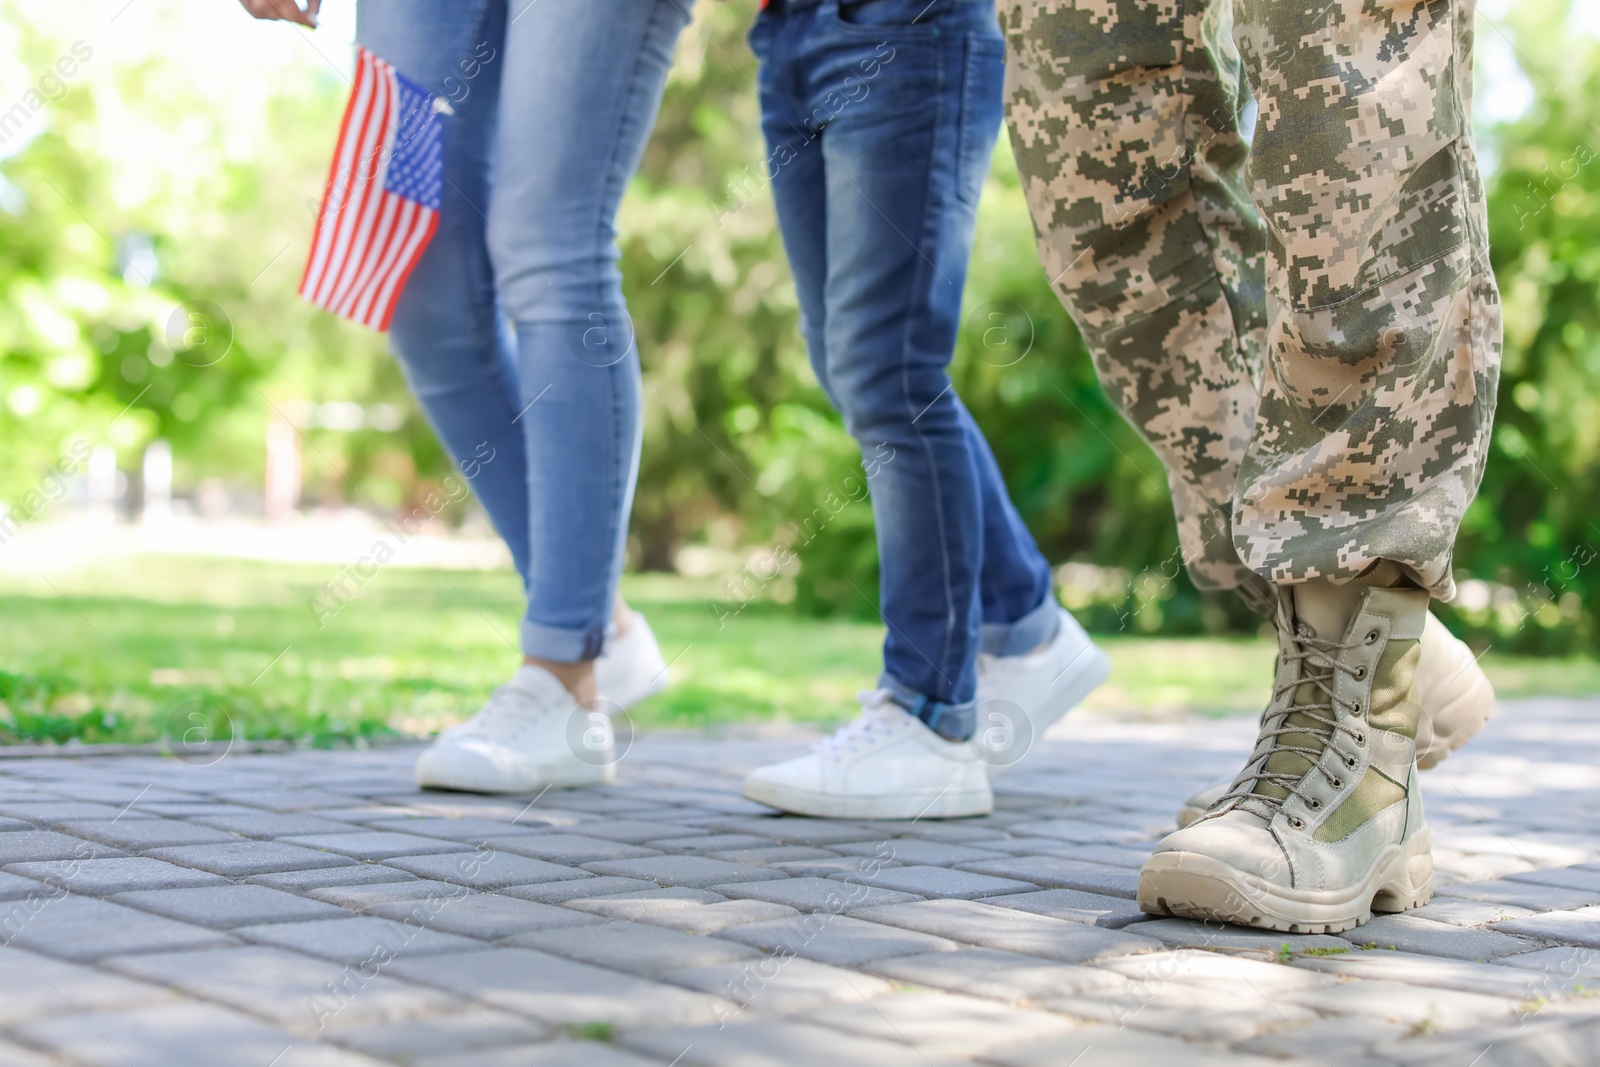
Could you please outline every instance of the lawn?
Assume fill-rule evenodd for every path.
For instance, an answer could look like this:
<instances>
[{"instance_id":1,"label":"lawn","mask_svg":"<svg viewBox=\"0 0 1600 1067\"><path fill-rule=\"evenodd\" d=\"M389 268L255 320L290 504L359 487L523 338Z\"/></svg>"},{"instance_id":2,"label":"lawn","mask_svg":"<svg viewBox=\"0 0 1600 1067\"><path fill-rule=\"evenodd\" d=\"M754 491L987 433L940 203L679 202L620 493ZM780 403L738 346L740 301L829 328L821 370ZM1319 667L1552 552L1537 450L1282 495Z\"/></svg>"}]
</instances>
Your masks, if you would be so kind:
<instances>
[{"instance_id":1,"label":"lawn","mask_svg":"<svg viewBox=\"0 0 1600 1067\"><path fill-rule=\"evenodd\" d=\"M383 569L334 614L319 620L308 604L338 568L148 556L35 579L0 579L0 744L48 741L141 742L164 736L284 738L319 744L344 739L426 735L471 713L518 661L514 640L521 596L511 572ZM625 579L625 595L648 616L673 666L674 686L631 712L635 728L690 727L739 722L840 720L854 715L854 693L874 683L882 629L866 622L800 620L777 605L757 603L729 617L714 582L640 574ZM1107 636L1102 641L1114 660L1112 680L1091 699L1090 713L1154 719L1178 713L1245 714L1257 712L1273 651L1263 639L1155 639ZM1588 660L1531 660L1488 653L1483 662L1505 696L1600 692L1600 665Z\"/></svg>"}]
</instances>

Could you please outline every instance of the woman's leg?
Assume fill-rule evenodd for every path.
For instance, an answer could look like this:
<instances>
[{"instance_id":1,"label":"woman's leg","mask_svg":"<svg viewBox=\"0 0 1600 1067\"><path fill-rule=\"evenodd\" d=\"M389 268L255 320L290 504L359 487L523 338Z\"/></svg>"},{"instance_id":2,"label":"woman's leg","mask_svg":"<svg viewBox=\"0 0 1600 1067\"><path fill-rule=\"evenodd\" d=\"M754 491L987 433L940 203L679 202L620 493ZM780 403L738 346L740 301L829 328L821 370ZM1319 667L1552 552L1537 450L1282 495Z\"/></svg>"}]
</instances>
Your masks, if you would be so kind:
<instances>
[{"instance_id":1,"label":"woman's leg","mask_svg":"<svg viewBox=\"0 0 1600 1067\"><path fill-rule=\"evenodd\" d=\"M687 7L676 0L587 0L581 5L527 4L507 25L493 192L487 212L488 243L502 305L515 327L521 389L513 419L526 452L529 543L528 610L521 628L522 648L531 659L547 667L593 660L602 650L621 564L639 448L639 356L622 296L614 229L615 212L653 126L677 36L687 21Z\"/></svg>"},{"instance_id":2,"label":"woman's leg","mask_svg":"<svg viewBox=\"0 0 1600 1067\"><path fill-rule=\"evenodd\" d=\"M528 516L526 463L520 433L512 422L520 405L512 341L497 307L482 215L489 198L492 145L498 110L505 16L504 0L365 0L358 6L357 39L364 46L452 104L453 114L444 115L444 191L438 229L402 292L391 323L390 345L418 400L449 454L463 470L509 548L525 585L528 573Z\"/></svg>"}]
</instances>

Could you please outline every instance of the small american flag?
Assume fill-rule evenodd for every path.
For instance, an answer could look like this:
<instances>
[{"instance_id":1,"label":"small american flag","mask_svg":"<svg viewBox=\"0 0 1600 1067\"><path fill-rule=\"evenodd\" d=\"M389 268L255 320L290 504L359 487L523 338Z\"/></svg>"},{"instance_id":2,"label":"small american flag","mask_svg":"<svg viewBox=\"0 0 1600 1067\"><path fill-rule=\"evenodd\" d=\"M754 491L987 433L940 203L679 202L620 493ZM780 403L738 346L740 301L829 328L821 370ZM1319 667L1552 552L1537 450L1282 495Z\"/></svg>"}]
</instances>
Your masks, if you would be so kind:
<instances>
[{"instance_id":1,"label":"small american flag","mask_svg":"<svg viewBox=\"0 0 1600 1067\"><path fill-rule=\"evenodd\" d=\"M441 122L433 96L365 48L358 48L355 81L343 120L299 293L315 305L382 331L386 331L404 284L436 230L442 192Z\"/></svg>"}]
</instances>

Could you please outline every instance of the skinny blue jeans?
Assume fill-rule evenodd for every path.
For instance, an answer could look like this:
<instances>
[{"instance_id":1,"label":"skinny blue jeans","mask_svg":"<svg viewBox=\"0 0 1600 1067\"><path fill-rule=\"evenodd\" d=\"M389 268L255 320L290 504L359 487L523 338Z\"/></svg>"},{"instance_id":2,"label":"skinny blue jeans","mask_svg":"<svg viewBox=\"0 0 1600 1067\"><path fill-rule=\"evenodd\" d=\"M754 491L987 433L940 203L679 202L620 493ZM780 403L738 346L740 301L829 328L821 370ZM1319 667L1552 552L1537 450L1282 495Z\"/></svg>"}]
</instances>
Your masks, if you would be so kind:
<instances>
[{"instance_id":1,"label":"skinny blue jeans","mask_svg":"<svg viewBox=\"0 0 1600 1067\"><path fill-rule=\"evenodd\" d=\"M1058 621L1048 566L1009 499L991 451L946 376L958 330L978 199L1002 119L1004 47L993 0L771 0L749 35L761 64L759 83L767 159L782 235L797 285L803 330L815 374L871 463L867 465L880 559L880 609L887 628L881 685L943 737L965 740L975 730L976 653L1017 654L1053 637Z\"/></svg>"},{"instance_id":2,"label":"skinny blue jeans","mask_svg":"<svg viewBox=\"0 0 1600 1067\"><path fill-rule=\"evenodd\" d=\"M437 233L408 281L391 322L390 343L412 389L451 457L469 477L523 578L528 603L519 638L524 653L561 662L592 659L602 651L621 565L640 451L640 388L638 353L621 290L613 219L654 124L677 37L688 21L689 0L509 0L466 0L361 0L357 23L358 42L451 103L444 130L444 194Z\"/></svg>"}]
</instances>

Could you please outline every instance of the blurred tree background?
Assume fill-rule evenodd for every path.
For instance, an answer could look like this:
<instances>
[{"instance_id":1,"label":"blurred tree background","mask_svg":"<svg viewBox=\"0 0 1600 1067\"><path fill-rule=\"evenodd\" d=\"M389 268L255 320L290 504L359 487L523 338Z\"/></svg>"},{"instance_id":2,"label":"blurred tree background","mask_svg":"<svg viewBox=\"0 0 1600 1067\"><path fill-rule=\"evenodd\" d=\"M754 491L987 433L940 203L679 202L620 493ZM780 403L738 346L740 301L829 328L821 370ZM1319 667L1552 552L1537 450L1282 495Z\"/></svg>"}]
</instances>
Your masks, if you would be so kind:
<instances>
[{"instance_id":1,"label":"blurred tree background","mask_svg":"<svg viewBox=\"0 0 1600 1067\"><path fill-rule=\"evenodd\" d=\"M171 441L179 494L222 485L239 506L260 508L266 426L290 405L391 405L401 414L382 429L307 428L305 504L353 504L381 512L422 498L450 469L378 337L303 305L294 292L347 84L340 70L349 40L249 22L235 4L142 0L138 10L0 0L0 294L0 500L15 504L76 441L112 446L131 479L150 440ZM861 458L809 372L765 178L751 58L743 40L755 3L697 3L695 25L683 35L657 131L620 215L623 270L645 370L646 438L630 544L630 567L725 577L728 601L756 595L806 615L874 616L877 565L868 504L848 501ZM1464 591L1446 618L1479 643L1546 653L1594 650L1600 627L1600 107L1600 38L1590 0L1533 0L1492 6L1480 19L1480 144L1488 177L1495 266L1505 298L1507 341L1499 418L1483 493L1469 512L1455 564ZM954 380L999 455L1017 504L1062 576L1064 600L1096 629L1179 634L1254 628L1230 597L1202 597L1172 565L1178 547L1160 464L1105 400L1080 339L1040 272L1014 168L1003 137L985 190ZM801 543L798 566L770 581L741 580L741 571L777 542ZM820 509L827 530L808 541L795 530Z\"/></svg>"}]
</instances>

